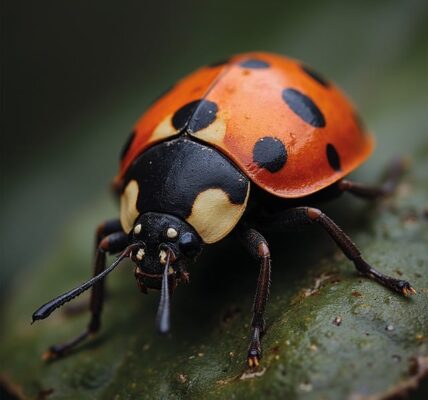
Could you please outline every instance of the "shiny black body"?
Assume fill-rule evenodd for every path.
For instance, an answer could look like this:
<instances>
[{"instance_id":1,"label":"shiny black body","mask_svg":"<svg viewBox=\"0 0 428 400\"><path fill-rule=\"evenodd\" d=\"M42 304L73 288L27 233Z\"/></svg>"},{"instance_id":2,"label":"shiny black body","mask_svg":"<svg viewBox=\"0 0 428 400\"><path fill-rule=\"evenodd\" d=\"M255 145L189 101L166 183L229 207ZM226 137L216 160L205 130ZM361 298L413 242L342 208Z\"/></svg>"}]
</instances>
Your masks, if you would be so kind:
<instances>
[{"instance_id":1,"label":"shiny black body","mask_svg":"<svg viewBox=\"0 0 428 400\"><path fill-rule=\"evenodd\" d=\"M62 356L100 328L100 320L104 296L104 277L116 268L124 258L129 257L135 264L135 276L139 287L144 294L149 289L161 289L161 295L157 318L158 331L165 333L169 330L170 297L179 282L188 283L190 277L185 266L194 259L208 242L202 233L205 227L195 223L194 215L204 220L206 210L214 215L214 230L218 219L218 225L227 235L229 227L259 264L260 270L252 312L250 345L247 356L248 367L258 367L261 356L261 337L265 331L264 313L269 292L271 268L271 257L269 247L263 233L295 230L316 223L326 231L344 253L355 265L359 272L404 295L416 293L408 282L387 276L379 272L367 263L354 243L333 221L314 205L337 196L346 191L361 197L374 198L389 194L393 191L401 171L400 165L394 164L385 183L380 186L369 186L344 179L313 195L298 199L280 199L252 185L249 193L249 180L231 161L214 149L185 135L155 145L140 154L129 168L119 187L123 207L129 207L129 212L123 215L131 220L126 224L122 221L115 220L100 225L97 231L94 277L89 281L41 306L33 315L33 322L47 317L57 308L92 287L90 307L92 316L86 330L71 341L51 347L45 356L51 358ZM119 258L106 270L106 253L120 253ZM231 226L225 226L225 215L236 217ZM212 198L219 204L220 210L213 209L211 202ZM269 164L274 174L277 164Z\"/></svg>"},{"instance_id":2,"label":"shiny black body","mask_svg":"<svg viewBox=\"0 0 428 400\"><path fill-rule=\"evenodd\" d=\"M137 203L137 208L141 215L146 212L160 212L176 216L185 219L191 214L193 204L198 195L208 189L218 188L227 193L231 202L237 204L243 204L247 193L248 178L225 157L216 150L186 137L179 138L157 144L145 151L135 160L126 173L123 183L125 187L130 180L136 180L140 187Z\"/></svg>"}]
</instances>

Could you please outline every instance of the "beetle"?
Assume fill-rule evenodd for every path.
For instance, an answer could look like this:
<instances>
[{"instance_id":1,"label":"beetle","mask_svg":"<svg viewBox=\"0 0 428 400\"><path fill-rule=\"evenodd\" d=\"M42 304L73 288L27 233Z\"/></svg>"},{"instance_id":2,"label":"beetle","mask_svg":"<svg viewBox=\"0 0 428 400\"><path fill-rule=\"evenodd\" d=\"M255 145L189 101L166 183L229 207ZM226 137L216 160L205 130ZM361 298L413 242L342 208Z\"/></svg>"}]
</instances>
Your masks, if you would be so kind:
<instances>
[{"instance_id":1,"label":"beetle","mask_svg":"<svg viewBox=\"0 0 428 400\"><path fill-rule=\"evenodd\" d=\"M226 61L204 67L178 82L153 104L137 123L122 151L120 170L114 182L115 191L120 199L120 218L102 224L97 228L94 278L41 306L33 315L33 322L47 317L56 309L91 287L91 319L85 331L71 341L51 347L45 355L47 359L62 356L99 329L104 295L104 278L127 257L135 263L135 277L141 291L146 293L148 289L159 289L161 293L156 321L157 329L164 333L169 331L170 297L178 283L189 282L188 263L196 259L204 246L220 241L233 231L260 266L252 312L251 329L247 359L248 367L258 366L261 358L261 337L265 330L264 315L270 286L271 256L264 233L292 231L303 226L318 224L335 242L360 273L395 291L407 296L417 293L409 282L384 275L369 264L349 237L338 225L315 205L346 192L365 198L376 198L390 194L394 189L402 169L400 162L394 163L385 182L377 187L345 179L346 175L367 159L373 148L373 138L366 130L352 104L337 87L303 63L280 55L260 52L235 55ZM106 253L119 255L115 262L106 269Z\"/></svg>"}]
</instances>

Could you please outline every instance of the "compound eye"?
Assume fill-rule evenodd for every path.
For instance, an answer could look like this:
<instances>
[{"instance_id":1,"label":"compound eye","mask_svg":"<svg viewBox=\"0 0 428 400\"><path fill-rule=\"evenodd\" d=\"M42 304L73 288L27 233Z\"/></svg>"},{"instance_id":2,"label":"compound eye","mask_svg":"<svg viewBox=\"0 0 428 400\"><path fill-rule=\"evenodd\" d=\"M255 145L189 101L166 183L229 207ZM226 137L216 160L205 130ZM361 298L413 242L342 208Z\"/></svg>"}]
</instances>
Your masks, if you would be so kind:
<instances>
[{"instance_id":1,"label":"compound eye","mask_svg":"<svg viewBox=\"0 0 428 400\"><path fill-rule=\"evenodd\" d=\"M199 254L201 250L201 246L200 241L194 234L187 232L181 236L181 237L179 241L179 248L182 253L186 256L191 258L195 257Z\"/></svg>"},{"instance_id":2,"label":"compound eye","mask_svg":"<svg viewBox=\"0 0 428 400\"><path fill-rule=\"evenodd\" d=\"M178 231L174 228L171 227L167 229L166 234L167 238L172 239L176 239L178 235Z\"/></svg>"}]
</instances>

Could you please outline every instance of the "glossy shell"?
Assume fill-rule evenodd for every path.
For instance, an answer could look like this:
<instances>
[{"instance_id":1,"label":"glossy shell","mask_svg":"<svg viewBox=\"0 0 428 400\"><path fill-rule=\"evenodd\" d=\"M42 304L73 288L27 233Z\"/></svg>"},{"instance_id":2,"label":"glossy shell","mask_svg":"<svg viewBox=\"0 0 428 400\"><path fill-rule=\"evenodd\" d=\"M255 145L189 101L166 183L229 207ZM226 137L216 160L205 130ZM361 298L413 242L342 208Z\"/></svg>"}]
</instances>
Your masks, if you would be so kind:
<instances>
[{"instance_id":1,"label":"glossy shell","mask_svg":"<svg viewBox=\"0 0 428 400\"><path fill-rule=\"evenodd\" d=\"M155 143L180 134L188 134L217 148L230 159L257 185L276 196L287 198L303 197L330 185L352 171L368 157L373 147L373 139L364 129L350 101L331 83L300 62L278 55L266 53L250 53L235 56L226 62L202 68L180 81L157 101L139 120L123 151L119 181L123 177L128 168L138 155Z\"/></svg>"},{"instance_id":2,"label":"glossy shell","mask_svg":"<svg viewBox=\"0 0 428 400\"><path fill-rule=\"evenodd\" d=\"M175 216L189 223L197 232L205 243L213 243L222 239L235 227L245 210L250 190L250 183L244 174L231 164L229 160L211 147L186 138L181 137L176 139L158 144L153 146L139 156L125 174L123 182L124 189L121 195L121 221L124 232L129 233L133 227L138 216L153 211Z\"/></svg>"}]
</instances>

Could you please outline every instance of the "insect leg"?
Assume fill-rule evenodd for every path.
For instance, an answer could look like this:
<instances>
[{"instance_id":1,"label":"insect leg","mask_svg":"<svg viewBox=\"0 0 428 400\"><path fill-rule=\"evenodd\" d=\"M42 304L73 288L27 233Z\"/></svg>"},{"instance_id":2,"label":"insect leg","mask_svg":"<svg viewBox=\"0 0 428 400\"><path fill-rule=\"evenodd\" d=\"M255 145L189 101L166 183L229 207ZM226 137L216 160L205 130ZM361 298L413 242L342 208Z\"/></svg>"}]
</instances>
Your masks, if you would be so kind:
<instances>
[{"instance_id":1,"label":"insect leg","mask_svg":"<svg viewBox=\"0 0 428 400\"><path fill-rule=\"evenodd\" d=\"M94 334L99 330L101 321L100 321L104 297L104 279L94 285L91 290L90 306L91 318L85 330L80 334L71 340L58 345L51 346L48 351L43 354L43 359L48 360L60 357L66 353L89 336L89 335ZM116 229L123 229L114 221L109 221L97 227L96 242L97 246L96 251L93 277L104 271L106 260L106 252L113 254L122 251L128 243L128 237L123 231L119 232L115 232Z\"/></svg>"},{"instance_id":2,"label":"insect leg","mask_svg":"<svg viewBox=\"0 0 428 400\"><path fill-rule=\"evenodd\" d=\"M98 226L96 230L95 245L95 250L97 250L102 239L107 236L113 233L118 232L122 232L122 227L119 219L114 219L103 222L99 225Z\"/></svg>"},{"instance_id":3,"label":"insect leg","mask_svg":"<svg viewBox=\"0 0 428 400\"><path fill-rule=\"evenodd\" d=\"M265 238L258 232L254 229L238 227L238 232L240 239L246 248L254 258L258 260L260 264L260 269L252 311L253 316L251 323L251 339L247 356L247 362L249 367L258 366L261 355L261 345L260 340L261 336L264 332L265 328L264 314L269 293L271 268L270 252Z\"/></svg>"},{"instance_id":4,"label":"insect leg","mask_svg":"<svg viewBox=\"0 0 428 400\"><path fill-rule=\"evenodd\" d=\"M386 172L386 176L382 184L374 185L366 184L345 179L340 180L337 184L338 189L342 192L348 192L358 197L370 199L388 196L394 192L401 177L405 169L405 162L400 159L395 159L390 165Z\"/></svg>"},{"instance_id":5,"label":"insect leg","mask_svg":"<svg viewBox=\"0 0 428 400\"><path fill-rule=\"evenodd\" d=\"M360 273L373 279L384 286L406 296L408 296L416 293L413 287L406 281L393 278L378 271L367 263L363 258L358 248L346 233L332 220L319 209L308 207L298 207L289 209L284 212L277 214L270 222L266 224L266 229L270 229L276 231L288 230L292 227L297 228L300 226L309 225L315 222L319 224L330 236L340 248L347 258L353 262Z\"/></svg>"}]
</instances>

